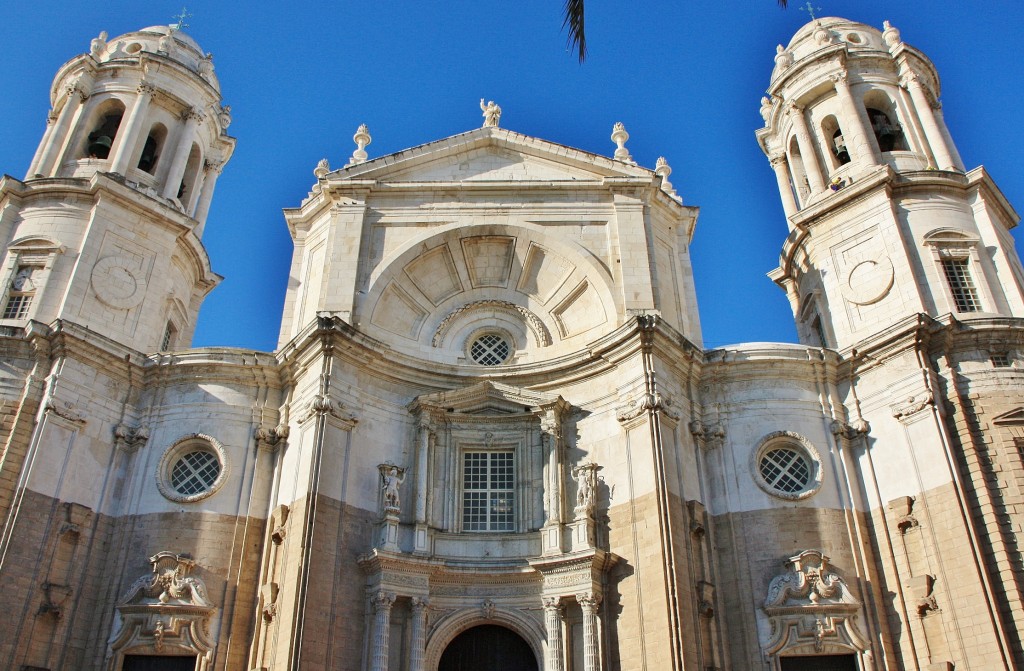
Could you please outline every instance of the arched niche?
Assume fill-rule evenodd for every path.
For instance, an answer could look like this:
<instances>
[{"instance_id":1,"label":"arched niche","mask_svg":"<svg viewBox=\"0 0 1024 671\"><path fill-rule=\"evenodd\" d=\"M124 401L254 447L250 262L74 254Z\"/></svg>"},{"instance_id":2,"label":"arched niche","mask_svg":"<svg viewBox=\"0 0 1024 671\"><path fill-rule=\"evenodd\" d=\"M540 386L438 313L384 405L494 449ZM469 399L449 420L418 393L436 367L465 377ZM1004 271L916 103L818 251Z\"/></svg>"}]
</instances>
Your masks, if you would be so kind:
<instances>
[{"instance_id":1,"label":"arched niche","mask_svg":"<svg viewBox=\"0 0 1024 671\"><path fill-rule=\"evenodd\" d=\"M517 610L498 608L485 617L479 608L468 608L459 611L439 621L430 632L426 647L424 668L430 671L438 671L442 655L448 647L460 634L477 626L486 625L497 625L510 630L521 638L530 647L536 660L538 669L543 668L542 645L546 638L541 624Z\"/></svg>"}]
</instances>

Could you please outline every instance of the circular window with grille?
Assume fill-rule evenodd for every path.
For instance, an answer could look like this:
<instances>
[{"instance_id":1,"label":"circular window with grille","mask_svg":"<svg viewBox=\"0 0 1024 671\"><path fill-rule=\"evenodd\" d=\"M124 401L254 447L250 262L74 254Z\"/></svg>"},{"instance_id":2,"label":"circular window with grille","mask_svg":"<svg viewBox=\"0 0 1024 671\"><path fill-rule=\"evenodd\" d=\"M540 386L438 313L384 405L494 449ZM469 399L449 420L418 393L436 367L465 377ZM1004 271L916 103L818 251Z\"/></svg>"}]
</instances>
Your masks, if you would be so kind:
<instances>
[{"instance_id":1,"label":"circular window with grille","mask_svg":"<svg viewBox=\"0 0 1024 671\"><path fill-rule=\"evenodd\" d=\"M812 496L821 486L821 462L816 450L804 437L791 432L776 432L762 439L757 449L752 454L753 460L752 469L759 486L768 493L777 497L793 500L797 500Z\"/></svg>"},{"instance_id":2,"label":"circular window with grille","mask_svg":"<svg viewBox=\"0 0 1024 671\"><path fill-rule=\"evenodd\" d=\"M181 502L191 502L200 500L213 494L222 484L227 470L222 446L212 437L201 434L193 434L179 440L165 452L158 467L157 478L158 487L163 495L170 500Z\"/></svg>"},{"instance_id":3,"label":"circular window with grille","mask_svg":"<svg viewBox=\"0 0 1024 671\"><path fill-rule=\"evenodd\" d=\"M507 337L498 333L490 332L479 336L472 341L469 350L470 357L475 363L486 366L495 366L505 363L512 352L512 348Z\"/></svg>"}]
</instances>

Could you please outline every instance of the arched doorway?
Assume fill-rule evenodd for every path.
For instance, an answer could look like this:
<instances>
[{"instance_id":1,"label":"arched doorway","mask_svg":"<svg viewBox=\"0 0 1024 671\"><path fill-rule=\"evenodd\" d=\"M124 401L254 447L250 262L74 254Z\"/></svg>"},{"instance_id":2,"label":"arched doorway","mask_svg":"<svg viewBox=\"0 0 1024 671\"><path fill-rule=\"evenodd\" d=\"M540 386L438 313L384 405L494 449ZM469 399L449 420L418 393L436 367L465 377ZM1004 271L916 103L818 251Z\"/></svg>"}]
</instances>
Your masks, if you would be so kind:
<instances>
[{"instance_id":1,"label":"arched doorway","mask_svg":"<svg viewBox=\"0 0 1024 671\"><path fill-rule=\"evenodd\" d=\"M516 633L504 627L495 625L479 625L471 628L456 636L443 652L437 671L538 671L537 661L529 644Z\"/></svg>"}]
</instances>

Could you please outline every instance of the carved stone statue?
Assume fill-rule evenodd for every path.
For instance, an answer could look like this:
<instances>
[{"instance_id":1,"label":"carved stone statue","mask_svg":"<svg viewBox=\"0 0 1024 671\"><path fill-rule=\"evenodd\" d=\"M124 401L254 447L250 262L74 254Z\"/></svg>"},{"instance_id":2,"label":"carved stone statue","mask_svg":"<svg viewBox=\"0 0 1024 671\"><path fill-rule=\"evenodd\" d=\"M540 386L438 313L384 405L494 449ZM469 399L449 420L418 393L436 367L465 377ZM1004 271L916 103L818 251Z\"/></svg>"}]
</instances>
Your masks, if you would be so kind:
<instances>
[{"instance_id":1,"label":"carved stone statue","mask_svg":"<svg viewBox=\"0 0 1024 671\"><path fill-rule=\"evenodd\" d=\"M381 465L381 470L382 484L381 488L383 493L384 507L385 512L393 511L395 512L399 511L401 506L399 488L404 481L405 477L405 472L394 465Z\"/></svg>"},{"instance_id":2,"label":"carved stone statue","mask_svg":"<svg viewBox=\"0 0 1024 671\"><path fill-rule=\"evenodd\" d=\"M484 119L483 127L498 127L501 114L501 108L493 101L489 101L485 104L484 99L480 99L480 107L482 111Z\"/></svg>"},{"instance_id":3,"label":"carved stone statue","mask_svg":"<svg viewBox=\"0 0 1024 671\"><path fill-rule=\"evenodd\" d=\"M596 463L589 462L573 468L572 475L577 484L577 499L575 509L576 515L578 519L592 514L596 505L597 491L597 472L600 468Z\"/></svg>"}]
</instances>

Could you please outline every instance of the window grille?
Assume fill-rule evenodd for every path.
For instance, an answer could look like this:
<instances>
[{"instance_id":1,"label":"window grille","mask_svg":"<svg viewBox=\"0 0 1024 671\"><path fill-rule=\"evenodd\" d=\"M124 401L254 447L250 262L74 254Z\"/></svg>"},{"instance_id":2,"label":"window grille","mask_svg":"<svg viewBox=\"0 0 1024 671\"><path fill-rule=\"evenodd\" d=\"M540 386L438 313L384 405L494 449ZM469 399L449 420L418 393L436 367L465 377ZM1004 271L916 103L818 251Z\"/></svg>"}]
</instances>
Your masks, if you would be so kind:
<instances>
[{"instance_id":1,"label":"window grille","mask_svg":"<svg viewBox=\"0 0 1024 671\"><path fill-rule=\"evenodd\" d=\"M991 361L993 366L999 368L1011 367L1011 360L1009 354L1005 352L1000 353L993 353L991 356Z\"/></svg>"},{"instance_id":2,"label":"window grille","mask_svg":"<svg viewBox=\"0 0 1024 671\"><path fill-rule=\"evenodd\" d=\"M473 361L479 364L487 366L493 366L503 364L508 357L511 349L506 339L499 335L494 333L481 336L473 343L470 349L470 354Z\"/></svg>"},{"instance_id":3,"label":"window grille","mask_svg":"<svg viewBox=\"0 0 1024 671\"><path fill-rule=\"evenodd\" d=\"M463 531L514 531L514 487L515 480L514 455L513 451L474 451L464 453L463 464Z\"/></svg>"},{"instance_id":4,"label":"window grille","mask_svg":"<svg viewBox=\"0 0 1024 671\"><path fill-rule=\"evenodd\" d=\"M795 493L803 491L811 481L812 467L810 461L800 450L790 447L773 448L764 453L760 460L759 467L760 473L770 487L785 493Z\"/></svg>"},{"instance_id":5,"label":"window grille","mask_svg":"<svg viewBox=\"0 0 1024 671\"><path fill-rule=\"evenodd\" d=\"M942 263L943 269L958 312L973 312L982 310L977 290L970 273L968 258L959 258L957 259L944 259Z\"/></svg>"},{"instance_id":6,"label":"window grille","mask_svg":"<svg viewBox=\"0 0 1024 671\"><path fill-rule=\"evenodd\" d=\"M217 480L221 470L220 462L215 454L202 450L195 450L183 455L172 468L170 478L171 485L180 495L189 496L209 490Z\"/></svg>"},{"instance_id":7,"label":"window grille","mask_svg":"<svg viewBox=\"0 0 1024 671\"><path fill-rule=\"evenodd\" d=\"M171 322L168 322L161 342L160 351L168 351L173 343L175 332L175 330Z\"/></svg>"}]
</instances>

